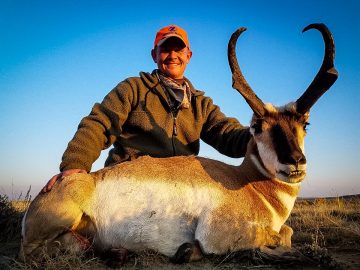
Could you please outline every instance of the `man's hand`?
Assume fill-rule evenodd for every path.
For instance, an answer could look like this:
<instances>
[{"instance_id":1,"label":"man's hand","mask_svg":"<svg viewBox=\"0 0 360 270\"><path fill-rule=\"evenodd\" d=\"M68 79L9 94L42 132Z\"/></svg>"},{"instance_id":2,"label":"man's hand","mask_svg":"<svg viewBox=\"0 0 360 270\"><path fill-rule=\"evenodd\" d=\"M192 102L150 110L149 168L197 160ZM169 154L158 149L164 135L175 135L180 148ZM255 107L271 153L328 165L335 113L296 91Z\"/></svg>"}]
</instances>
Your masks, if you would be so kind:
<instances>
[{"instance_id":1,"label":"man's hand","mask_svg":"<svg viewBox=\"0 0 360 270\"><path fill-rule=\"evenodd\" d=\"M45 193L50 191L57 181L60 181L65 177L75 173L87 173L85 170L81 169L68 169L70 170L66 170L52 177L48 182L43 188L41 191L41 193Z\"/></svg>"}]
</instances>

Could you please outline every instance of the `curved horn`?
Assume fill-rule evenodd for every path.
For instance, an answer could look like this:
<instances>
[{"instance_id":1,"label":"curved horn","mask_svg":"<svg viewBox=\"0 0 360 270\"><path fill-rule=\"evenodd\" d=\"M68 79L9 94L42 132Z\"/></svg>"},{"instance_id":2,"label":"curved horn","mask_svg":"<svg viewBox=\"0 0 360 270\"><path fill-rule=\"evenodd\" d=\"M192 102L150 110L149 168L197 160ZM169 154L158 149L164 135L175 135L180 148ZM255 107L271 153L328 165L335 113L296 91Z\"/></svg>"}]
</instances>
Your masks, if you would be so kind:
<instances>
[{"instance_id":1,"label":"curved horn","mask_svg":"<svg viewBox=\"0 0 360 270\"><path fill-rule=\"evenodd\" d=\"M232 87L238 91L245 99L253 111L258 117L262 117L265 113L264 104L256 95L248 84L243 75L240 69L237 61L235 49L237 40L242 32L246 31L246 28L242 27L233 33L229 41L228 48L228 59L232 74Z\"/></svg>"},{"instance_id":2,"label":"curved horn","mask_svg":"<svg viewBox=\"0 0 360 270\"><path fill-rule=\"evenodd\" d=\"M321 66L317 74L312 82L300 98L296 101L297 113L304 114L310 110L310 109L316 102L334 83L338 77L338 73L334 66L335 48L334 41L331 33L327 27L323 24L311 24L303 29L303 33L304 32L310 29L316 29L320 31L324 40L325 46L325 51L323 61Z\"/></svg>"}]
</instances>

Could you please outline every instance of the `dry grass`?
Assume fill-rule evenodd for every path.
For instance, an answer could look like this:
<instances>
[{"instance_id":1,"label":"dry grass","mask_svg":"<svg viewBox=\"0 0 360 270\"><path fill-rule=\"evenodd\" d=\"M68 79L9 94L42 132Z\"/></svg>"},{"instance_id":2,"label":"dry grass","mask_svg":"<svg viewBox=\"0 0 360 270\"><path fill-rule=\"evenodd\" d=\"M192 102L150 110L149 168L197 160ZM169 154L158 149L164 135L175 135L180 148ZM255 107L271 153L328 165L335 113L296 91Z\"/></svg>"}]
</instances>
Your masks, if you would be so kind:
<instances>
[{"instance_id":1,"label":"dry grass","mask_svg":"<svg viewBox=\"0 0 360 270\"><path fill-rule=\"evenodd\" d=\"M315 247L339 248L343 249L348 248L360 249L360 198L353 197L348 199L342 198L324 199L304 200L300 200L296 203L291 215L287 222L294 230L293 240L295 244L310 243Z\"/></svg>"},{"instance_id":2,"label":"dry grass","mask_svg":"<svg viewBox=\"0 0 360 270\"><path fill-rule=\"evenodd\" d=\"M360 255L360 197L350 198L303 200L298 200L287 223L294 229L293 245L305 255L318 264L328 269L356 269L360 266L360 262L352 257ZM22 263L16 260L20 244L21 219L31 200L28 195L23 200L9 201L7 197L0 195L0 269L107 269L106 263L98 258L88 254L77 256L59 251L57 255L50 257L44 252L40 263L31 262L27 263ZM267 259L260 255L254 260L255 251L249 256L230 254L224 257L208 256L200 262L187 265L185 269L251 269L255 268L270 269L278 269L279 266L272 266ZM123 269L183 269L184 266L170 264L167 258L154 252L147 251L140 254L130 254L129 260ZM334 255L341 254L346 251L348 256L343 257ZM295 266L293 262L289 269ZM319 269L310 267L305 269ZM245 259L241 262L240 258Z\"/></svg>"}]
</instances>

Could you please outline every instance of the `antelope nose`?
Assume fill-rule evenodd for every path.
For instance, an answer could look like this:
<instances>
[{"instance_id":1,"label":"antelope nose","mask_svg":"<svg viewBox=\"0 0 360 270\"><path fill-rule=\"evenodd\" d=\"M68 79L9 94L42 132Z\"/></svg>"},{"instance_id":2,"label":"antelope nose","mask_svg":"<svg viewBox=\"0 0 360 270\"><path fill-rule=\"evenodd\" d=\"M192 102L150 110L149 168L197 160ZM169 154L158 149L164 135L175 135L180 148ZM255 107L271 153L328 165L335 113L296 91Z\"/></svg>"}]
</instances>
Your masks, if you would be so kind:
<instances>
[{"instance_id":1,"label":"antelope nose","mask_svg":"<svg viewBox=\"0 0 360 270\"><path fill-rule=\"evenodd\" d=\"M297 165L300 164L304 164L306 163L306 159L304 155L300 152L298 151L294 153L290 156L289 157L289 161L288 159L289 164L293 164Z\"/></svg>"}]
</instances>

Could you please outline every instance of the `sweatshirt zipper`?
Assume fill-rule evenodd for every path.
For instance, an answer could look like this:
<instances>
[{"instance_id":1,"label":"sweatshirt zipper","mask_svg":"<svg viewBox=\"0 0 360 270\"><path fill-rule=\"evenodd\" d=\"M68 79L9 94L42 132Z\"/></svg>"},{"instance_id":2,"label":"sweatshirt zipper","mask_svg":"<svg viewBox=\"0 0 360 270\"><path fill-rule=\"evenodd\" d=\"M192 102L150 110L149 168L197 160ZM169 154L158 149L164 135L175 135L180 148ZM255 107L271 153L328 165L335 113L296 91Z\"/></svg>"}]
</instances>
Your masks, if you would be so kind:
<instances>
[{"instance_id":1,"label":"sweatshirt zipper","mask_svg":"<svg viewBox=\"0 0 360 270\"><path fill-rule=\"evenodd\" d=\"M177 134L177 123L176 122L177 118L175 115L173 125L173 136L175 136L176 138Z\"/></svg>"},{"instance_id":2,"label":"sweatshirt zipper","mask_svg":"<svg viewBox=\"0 0 360 270\"><path fill-rule=\"evenodd\" d=\"M174 138L178 135L177 128L177 117L179 110L177 109L173 110L172 109L172 113L171 111L173 118L173 126L172 141L173 151L173 155L176 156L176 152L175 139L177 138Z\"/></svg>"}]
</instances>

